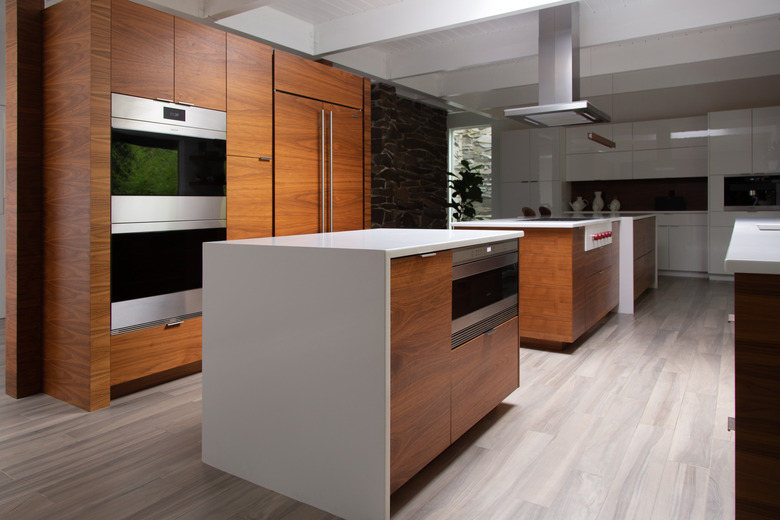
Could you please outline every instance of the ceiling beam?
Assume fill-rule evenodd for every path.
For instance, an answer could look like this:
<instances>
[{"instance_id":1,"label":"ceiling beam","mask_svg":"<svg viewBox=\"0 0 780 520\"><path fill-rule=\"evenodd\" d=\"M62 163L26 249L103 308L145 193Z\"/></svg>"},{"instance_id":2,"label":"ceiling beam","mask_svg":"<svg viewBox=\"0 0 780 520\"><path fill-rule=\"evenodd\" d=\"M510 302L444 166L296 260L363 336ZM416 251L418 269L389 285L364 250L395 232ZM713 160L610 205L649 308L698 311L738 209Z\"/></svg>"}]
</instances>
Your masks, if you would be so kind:
<instances>
[{"instance_id":1,"label":"ceiling beam","mask_svg":"<svg viewBox=\"0 0 780 520\"><path fill-rule=\"evenodd\" d=\"M314 29L312 24L268 7L262 7L219 20L215 23L243 33L254 36L278 48L295 51L309 55L313 55L313 39Z\"/></svg>"},{"instance_id":2,"label":"ceiling beam","mask_svg":"<svg viewBox=\"0 0 780 520\"><path fill-rule=\"evenodd\" d=\"M272 3L275 0L201 0L201 5L202 13L201 17L216 21L238 14L266 6Z\"/></svg>"},{"instance_id":3,"label":"ceiling beam","mask_svg":"<svg viewBox=\"0 0 780 520\"><path fill-rule=\"evenodd\" d=\"M418 0L414 2L401 2L321 23L315 27L315 42L314 55L320 56L373 44L442 30L459 26L537 10L541 8L572 3L578 0L494 0L489 2L469 0Z\"/></svg>"}]
</instances>

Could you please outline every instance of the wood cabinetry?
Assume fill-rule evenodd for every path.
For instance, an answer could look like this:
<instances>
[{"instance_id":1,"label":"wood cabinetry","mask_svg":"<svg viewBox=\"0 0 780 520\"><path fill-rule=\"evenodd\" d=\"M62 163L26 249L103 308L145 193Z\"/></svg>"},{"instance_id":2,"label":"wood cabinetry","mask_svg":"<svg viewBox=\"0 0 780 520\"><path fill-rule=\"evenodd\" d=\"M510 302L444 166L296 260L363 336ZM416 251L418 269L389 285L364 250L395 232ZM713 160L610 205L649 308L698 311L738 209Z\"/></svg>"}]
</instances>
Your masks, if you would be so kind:
<instances>
[{"instance_id":1,"label":"wood cabinetry","mask_svg":"<svg viewBox=\"0 0 780 520\"><path fill-rule=\"evenodd\" d=\"M391 405L390 488L391 494L450 445L450 354L452 298L452 252L446 251L427 258L416 256L393 259L391 266L391 352L390 401Z\"/></svg>"},{"instance_id":2,"label":"wood cabinetry","mask_svg":"<svg viewBox=\"0 0 780 520\"><path fill-rule=\"evenodd\" d=\"M137 381L152 377L158 383L200 371L201 365L201 342L202 318L186 320L178 325L165 325L117 335L111 337L110 381L112 398L149 385L145 382L139 385Z\"/></svg>"},{"instance_id":3,"label":"wood cabinetry","mask_svg":"<svg viewBox=\"0 0 780 520\"><path fill-rule=\"evenodd\" d=\"M133 3L127 0L113 0L111 22L111 91L124 94L155 99L163 99L222 111L226 110L226 34L222 31Z\"/></svg>"},{"instance_id":4,"label":"wood cabinetry","mask_svg":"<svg viewBox=\"0 0 780 520\"><path fill-rule=\"evenodd\" d=\"M736 415L735 472L736 519L753 519L776 518L780 517L780 495L776 492L780 486L780 424L778 412L778 396L780 392L780 379L776 376L780 365L778 349L777 331L780 326L780 275L745 273L737 272L735 276L734 292L735 304L735 407Z\"/></svg>"},{"instance_id":5,"label":"wood cabinetry","mask_svg":"<svg viewBox=\"0 0 780 520\"><path fill-rule=\"evenodd\" d=\"M633 221L633 298L636 299L647 289L655 285L656 259L656 253L655 249L656 237L656 217L642 218Z\"/></svg>"},{"instance_id":6,"label":"wood cabinetry","mask_svg":"<svg viewBox=\"0 0 780 520\"><path fill-rule=\"evenodd\" d=\"M265 237L273 235L273 137L272 49L266 45L228 33L227 38L227 155L226 190L227 239L239 239Z\"/></svg>"},{"instance_id":7,"label":"wood cabinetry","mask_svg":"<svg viewBox=\"0 0 780 520\"><path fill-rule=\"evenodd\" d=\"M619 295L618 266L619 224L613 223L613 236L611 244L589 251L584 251L584 228L524 228L525 233L519 253L519 330L522 344L561 349L575 341L592 326L618 305Z\"/></svg>"},{"instance_id":8,"label":"wood cabinetry","mask_svg":"<svg viewBox=\"0 0 780 520\"><path fill-rule=\"evenodd\" d=\"M359 229L364 227L366 170L365 165L366 133L363 126L368 124L366 110L360 108L363 98L363 79L356 76L282 53L275 53L275 76L274 121L275 165L274 196L275 210L274 234L278 236ZM330 86L328 82L343 78L347 85ZM302 96L307 94L322 96L314 100ZM292 94L280 91L284 89L296 91ZM317 71L322 75L317 83ZM340 101L349 107L334 103Z\"/></svg>"},{"instance_id":9,"label":"wood cabinetry","mask_svg":"<svg viewBox=\"0 0 780 520\"><path fill-rule=\"evenodd\" d=\"M451 352L452 367L451 371L452 395L451 437L453 442L481 419L519 386L518 355L518 318L513 318L490 331L458 347Z\"/></svg>"},{"instance_id":10,"label":"wood cabinetry","mask_svg":"<svg viewBox=\"0 0 780 520\"><path fill-rule=\"evenodd\" d=\"M226 192L227 239L231 240L272 236L273 230L273 175L271 162L260 158L249 157L227 156L227 177Z\"/></svg>"}]
</instances>

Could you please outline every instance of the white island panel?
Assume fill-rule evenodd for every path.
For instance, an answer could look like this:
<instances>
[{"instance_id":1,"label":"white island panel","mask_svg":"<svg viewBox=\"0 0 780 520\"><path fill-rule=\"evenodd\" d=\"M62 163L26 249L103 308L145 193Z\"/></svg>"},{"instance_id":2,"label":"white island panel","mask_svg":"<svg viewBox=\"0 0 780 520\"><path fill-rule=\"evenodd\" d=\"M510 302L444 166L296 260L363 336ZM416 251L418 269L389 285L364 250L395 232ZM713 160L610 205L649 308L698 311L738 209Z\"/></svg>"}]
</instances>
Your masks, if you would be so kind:
<instances>
[{"instance_id":1,"label":"white island panel","mask_svg":"<svg viewBox=\"0 0 780 520\"><path fill-rule=\"evenodd\" d=\"M725 270L729 273L747 273L780 275L780 218L740 218L736 220L724 263Z\"/></svg>"},{"instance_id":2,"label":"white island panel","mask_svg":"<svg viewBox=\"0 0 780 520\"><path fill-rule=\"evenodd\" d=\"M347 519L380 519L389 517L389 358L388 342L389 262L384 251L311 248L304 252L294 247L261 247L231 242L204 245L203 379L203 461L212 466Z\"/></svg>"}]
</instances>

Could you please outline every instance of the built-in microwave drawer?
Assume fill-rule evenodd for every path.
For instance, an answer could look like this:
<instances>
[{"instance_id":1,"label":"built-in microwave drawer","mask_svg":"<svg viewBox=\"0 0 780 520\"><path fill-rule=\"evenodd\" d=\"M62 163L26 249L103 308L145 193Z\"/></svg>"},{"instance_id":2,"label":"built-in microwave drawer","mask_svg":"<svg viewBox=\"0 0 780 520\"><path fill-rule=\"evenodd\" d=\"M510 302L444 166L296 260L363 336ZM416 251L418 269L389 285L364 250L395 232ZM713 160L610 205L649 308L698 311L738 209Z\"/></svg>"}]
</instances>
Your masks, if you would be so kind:
<instances>
[{"instance_id":1,"label":"built-in microwave drawer","mask_svg":"<svg viewBox=\"0 0 780 520\"><path fill-rule=\"evenodd\" d=\"M780 210L780 175L744 175L740 176L724 176L724 210Z\"/></svg>"}]
</instances>

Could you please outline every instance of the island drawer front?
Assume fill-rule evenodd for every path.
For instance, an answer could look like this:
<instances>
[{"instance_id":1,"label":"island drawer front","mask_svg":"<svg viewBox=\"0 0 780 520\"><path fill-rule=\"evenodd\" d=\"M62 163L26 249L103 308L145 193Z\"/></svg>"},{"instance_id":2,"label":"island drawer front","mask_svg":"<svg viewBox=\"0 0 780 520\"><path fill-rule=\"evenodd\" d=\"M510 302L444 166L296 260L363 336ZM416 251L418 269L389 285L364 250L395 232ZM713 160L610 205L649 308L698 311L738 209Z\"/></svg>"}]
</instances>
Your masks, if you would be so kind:
<instances>
[{"instance_id":1,"label":"island drawer front","mask_svg":"<svg viewBox=\"0 0 780 520\"><path fill-rule=\"evenodd\" d=\"M202 357L201 345L202 317L187 320L176 326L167 326L163 325L117 335L111 337L110 383L112 387L120 384L172 370L201 361Z\"/></svg>"},{"instance_id":2,"label":"island drawer front","mask_svg":"<svg viewBox=\"0 0 780 520\"><path fill-rule=\"evenodd\" d=\"M451 437L453 442L481 419L519 386L519 356L518 319L515 317L489 332L470 341L453 350L451 367L452 381L452 401Z\"/></svg>"}]
</instances>

